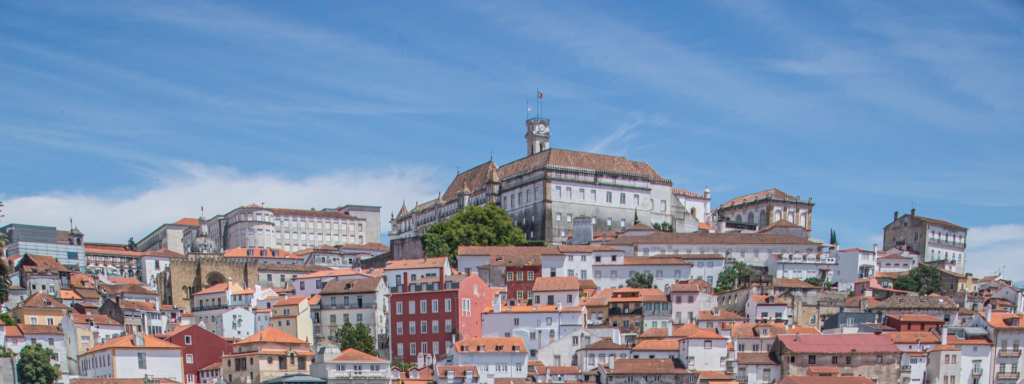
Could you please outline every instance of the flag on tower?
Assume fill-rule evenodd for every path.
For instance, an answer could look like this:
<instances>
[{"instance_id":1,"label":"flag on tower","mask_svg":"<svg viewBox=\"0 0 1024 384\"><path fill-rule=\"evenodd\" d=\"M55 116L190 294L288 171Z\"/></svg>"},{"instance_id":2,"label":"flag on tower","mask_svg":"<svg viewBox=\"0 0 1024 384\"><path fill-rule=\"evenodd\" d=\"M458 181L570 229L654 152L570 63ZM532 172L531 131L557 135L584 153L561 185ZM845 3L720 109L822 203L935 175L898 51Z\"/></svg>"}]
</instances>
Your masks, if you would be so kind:
<instances>
[{"instance_id":1,"label":"flag on tower","mask_svg":"<svg viewBox=\"0 0 1024 384\"><path fill-rule=\"evenodd\" d=\"M542 93L538 91L538 98L541 99L543 98L543 94Z\"/></svg>"},{"instance_id":2,"label":"flag on tower","mask_svg":"<svg viewBox=\"0 0 1024 384\"><path fill-rule=\"evenodd\" d=\"M532 107L530 106L528 106L527 109L528 111L532 111Z\"/></svg>"}]
</instances>

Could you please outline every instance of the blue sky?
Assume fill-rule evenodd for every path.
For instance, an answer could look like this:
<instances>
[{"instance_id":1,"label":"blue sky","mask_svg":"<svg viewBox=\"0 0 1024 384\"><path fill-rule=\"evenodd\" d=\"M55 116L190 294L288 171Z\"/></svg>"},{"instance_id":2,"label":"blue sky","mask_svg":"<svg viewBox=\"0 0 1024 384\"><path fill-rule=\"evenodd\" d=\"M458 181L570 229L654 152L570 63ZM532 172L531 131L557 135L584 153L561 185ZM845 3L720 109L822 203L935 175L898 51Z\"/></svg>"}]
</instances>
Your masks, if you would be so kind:
<instances>
[{"instance_id":1,"label":"blue sky","mask_svg":"<svg viewBox=\"0 0 1024 384\"><path fill-rule=\"evenodd\" d=\"M162 223L197 215L201 205L214 214L251 202L293 208L337 206L348 203L381 205L385 218L402 203L432 199L457 172L494 158L499 165L524 156L525 105L539 87L545 95L545 116L552 120L553 147L613 154L648 162L681 189L711 188L715 205L738 195L774 188L815 200L814 236L825 238L834 227L843 245L870 247L893 214L917 204L918 214L969 226L968 268L983 275L1005 265L1009 276L1024 280L1024 264L1017 256L1024 245L1024 156L1020 150L1024 90L1024 6L1015 2L717 2L649 2L639 9L622 2L410 2L64 3L55 9L33 2L0 2L0 165L5 221L66 226L71 216L92 241L119 242L142 237Z\"/></svg>"}]
</instances>

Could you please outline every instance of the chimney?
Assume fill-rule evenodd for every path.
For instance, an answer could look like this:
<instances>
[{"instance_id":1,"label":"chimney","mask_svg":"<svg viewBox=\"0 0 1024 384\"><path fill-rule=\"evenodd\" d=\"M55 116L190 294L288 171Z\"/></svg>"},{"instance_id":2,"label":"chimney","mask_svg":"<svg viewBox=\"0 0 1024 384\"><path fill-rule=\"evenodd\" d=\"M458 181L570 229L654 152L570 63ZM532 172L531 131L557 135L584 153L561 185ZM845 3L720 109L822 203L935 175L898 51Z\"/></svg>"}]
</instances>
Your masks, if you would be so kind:
<instances>
[{"instance_id":1,"label":"chimney","mask_svg":"<svg viewBox=\"0 0 1024 384\"><path fill-rule=\"evenodd\" d=\"M409 281L408 272L404 272L403 275L403 292L409 292Z\"/></svg>"},{"instance_id":2,"label":"chimney","mask_svg":"<svg viewBox=\"0 0 1024 384\"><path fill-rule=\"evenodd\" d=\"M500 296L496 295L494 297L493 307L494 309L494 313L501 313L501 308L502 310Z\"/></svg>"},{"instance_id":3,"label":"chimney","mask_svg":"<svg viewBox=\"0 0 1024 384\"><path fill-rule=\"evenodd\" d=\"M911 211L911 217L915 217L916 215L916 208L912 208Z\"/></svg>"},{"instance_id":4,"label":"chimney","mask_svg":"<svg viewBox=\"0 0 1024 384\"><path fill-rule=\"evenodd\" d=\"M439 269L439 287L438 285L439 290L443 290L446 288L444 287L445 281L445 268L443 267Z\"/></svg>"},{"instance_id":5,"label":"chimney","mask_svg":"<svg viewBox=\"0 0 1024 384\"><path fill-rule=\"evenodd\" d=\"M143 334L141 333L135 332L137 333L133 333L133 343L136 347L140 347L145 346L145 340Z\"/></svg>"},{"instance_id":6,"label":"chimney","mask_svg":"<svg viewBox=\"0 0 1024 384\"><path fill-rule=\"evenodd\" d=\"M899 212L897 211L895 211L894 214L894 220L893 220L894 222L898 220L899 216Z\"/></svg>"},{"instance_id":7,"label":"chimney","mask_svg":"<svg viewBox=\"0 0 1024 384\"><path fill-rule=\"evenodd\" d=\"M673 331L673 325L670 321L667 328L667 337L672 337Z\"/></svg>"},{"instance_id":8,"label":"chimney","mask_svg":"<svg viewBox=\"0 0 1024 384\"><path fill-rule=\"evenodd\" d=\"M796 333L795 340L797 342L799 342L800 336L799 338L800 334L801 333Z\"/></svg>"},{"instance_id":9,"label":"chimney","mask_svg":"<svg viewBox=\"0 0 1024 384\"><path fill-rule=\"evenodd\" d=\"M942 345L946 345L947 343L948 332L948 328L946 327L942 327L941 332L941 343Z\"/></svg>"},{"instance_id":10,"label":"chimney","mask_svg":"<svg viewBox=\"0 0 1024 384\"><path fill-rule=\"evenodd\" d=\"M562 308L562 303L559 301L556 308L558 312L561 312L563 307Z\"/></svg>"},{"instance_id":11,"label":"chimney","mask_svg":"<svg viewBox=\"0 0 1024 384\"><path fill-rule=\"evenodd\" d=\"M611 356L609 360L608 366L609 370L614 370L615 360L614 356Z\"/></svg>"},{"instance_id":12,"label":"chimney","mask_svg":"<svg viewBox=\"0 0 1024 384\"><path fill-rule=\"evenodd\" d=\"M987 321L991 321L992 307L990 306L986 306L985 315L985 320Z\"/></svg>"}]
</instances>

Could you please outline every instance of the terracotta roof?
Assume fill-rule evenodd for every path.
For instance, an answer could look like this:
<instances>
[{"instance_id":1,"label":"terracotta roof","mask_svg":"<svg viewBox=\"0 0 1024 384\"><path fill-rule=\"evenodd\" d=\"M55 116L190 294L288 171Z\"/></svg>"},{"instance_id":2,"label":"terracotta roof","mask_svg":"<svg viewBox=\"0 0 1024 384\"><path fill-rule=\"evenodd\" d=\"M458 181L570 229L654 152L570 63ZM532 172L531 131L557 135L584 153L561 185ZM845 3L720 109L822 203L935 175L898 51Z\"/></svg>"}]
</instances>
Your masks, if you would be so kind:
<instances>
[{"instance_id":1,"label":"terracotta roof","mask_svg":"<svg viewBox=\"0 0 1024 384\"><path fill-rule=\"evenodd\" d=\"M947 344L952 345L993 345L992 342L984 338L961 339L952 333L947 336Z\"/></svg>"},{"instance_id":2,"label":"terracotta roof","mask_svg":"<svg viewBox=\"0 0 1024 384\"><path fill-rule=\"evenodd\" d=\"M170 337L174 336L187 330L193 327L197 327L197 325L191 324L190 325L186 325L177 327L161 335L161 339L166 339Z\"/></svg>"},{"instance_id":3,"label":"terracotta roof","mask_svg":"<svg viewBox=\"0 0 1024 384\"><path fill-rule=\"evenodd\" d=\"M719 309L717 316L712 310L703 310L699 311L697 319L700 321L739 321L746 320L746 317L730 311L724 310Z\"/></svg>"},{"instance_id":4,"label":"terracotta roof","mask_svg":"<svg viewBox=\"0 0 1024 384\"><path fill-rule=\"evenodd\" d=\"M851 248L840 250L837 251L840 252L848 252L855 251L865 253L874 253L874 251L861 248L857 247L853 247L855 248Z\"/></svg>"},{"instance_id":5,"label":"terracotta roof","mask_svg":"<svg viewBox=\"0 0 1024 384\"><path fill-rule=\"evenodd\" d=\"M526 346L521 337L469 337L455 343L455 349L460 353L479 353L496 352L499 346L503 348L501 352L528 353ZM512 347L519 347L517 351ZM478 349L482 346L482 350Z\"/></svg>"},{"instance_id":6,"label":"terracotta roof","mask_svg":"<svg viewBox=\"0 0 1024 384\"><path fill-rule=\"evenodd\" d=\"M63 334L63 331L56 325L38 325L16 324L22 335L37 334L44 334L48 335L59 334Z\"/></svg>"},{"instance_id":7,"label":"terracotta roof","mask_svg":"<svg viewBox=\"0 0 1024 384\"><path fill-rule=\"evenodd\" d=\"M798 279L782 278L772 277L772 283L773 287L784 288L803 288L807 289L820 288L820 287L814 285Z\"/></svg>"},{"instance_id":8,"label":"terracotta roof","mask_svg":"<svg viewBox=\"0 0 1024 384\"><path fill-rule=\"evenodd\" d=\"M69 284L73 287L91 287L95 286L95 281L93 277L88 275L84 273L77 272L73 272L70 276L70 280Z\"/></svg>"},{"instance_id":9,"label":"terracotta roof","mask_svg":"<svg viewBox=\"0 0 1024 384\"><path fill-rule=\"evenodd\" d=\"M134 278L112 277L108 277L108 279L111 283L116 284L127 284L138 285L143 284L138 280Z\"/></svg>"},{"instance_id":10,"label":"terracotta roof","mask_svg":"<svg viewBox=\"0 0 1024 384\"><path fill-rule=\"evenodd\" d=\"M354 361L357 362L386 362L389 360L382 359L377 357L352 348L348 348L329 361L344 362Z\"/></svg>"},{"instance_id":11,"label":"terracotta roof","mask_svg":"<svg viewBox=\"0 0 1024 384\"><path fill-rule=\"evenodd\" d=\"M498 170L501 179L523 174L538 169L566 169L589 170L604 173L631 175L647 178L653 181L666 181L648 163L632 161L622 157L584 152L573 151L555 148L551 148L540 153L517 160L502 166Z\"/></svg>"},{"instance_id":12,"label":"terracotta roof","mask_svg":"<svg viewBox=\"0 0 1024 384\"><path fill-rule=\"evenodd\" d=\"M26 254L20 260L19 267L20 269L32 274L39 273L47 273L70 272L69 270L62 265L53 257L40 255Z\"/></svg>"},{"instance_id":13,"label":"terracotta roof","mask_svg":"<svg viewBox=\"0 0 1024 384\"><path fill-rule=\"evenodd\" d=\"M327 277L344 276L359 275L368 276L352 269L340 269L338 270L328 269L316 272L315 272L300 276L299 278L316 278Z\"/></svg>"},{"instance_id":14,"label":"terracotta roof","mask_svg":"<svg viewBox=\"0 0 1024 384\"><path fill-rule=\"evenodd\" d=\"M918 332L913 332L906 331L902 332L890 332L885 334L890 336L893 342L897 344L915 344L919 342L925 344L938 344L940 341L939 337L933 333L924 331Z\"/></svg>"},{"instance_id":15,"label":"terracotta roof","mask_svg":"<svg viewBox=\"0 0 1024 384\"><path fill-rule=\"evenodd\" d=\"M390 250L389 247L380 243L367 243L365 244L344 244L337 247L338 249L349 250L363 250L381 252L386 252Z\"/></svg>"},{"instance_id":16,"label":"terracotta roof","mask_svg":"<svg viewBox=\"0 0 1024 384\"><path fill-rule=\"evenodd\" d=\"M862 295L858 295L846 299L843 306L850 308L860 308L860 303L862 299L868 299L868 308L876 304L880 303L880 301L869 296Z\"/></svg>"},{"instance_id":17,"label":"terracotta roof","mask_svg":"<svg viewBox=\"0 0 1024 384\"><path fill-rule=\"evenodd\" d=\"M158 293L144 288L142 286L134 284L119 284L111 285L100 283L99 286L99 290L109 295L128 294L145 295L158 296Z\"/></svg>"},{"instance_id":18,"label":"terracotta roof","mask_svg":"<svg viewBox=\"0 0 1024 384\"><path fill-rule=\"evenodd\" d=\"M223 254L223 258L247 258L270 259L298 260L302 258L291 253L280 249L262 248L234 248L226 250ZM278 256L274 256L274 251L278 252ZM247 254L252 250L252 255Z\"/></svg>"},{"instance_id":19,"label":"terracotta roof","mask_svg":"<svg viewBox=\"0 0 1024 384\"><path fill-rule=\"evenodd\" d=\"M940 323L944 323L945 321L934 316L929 315L917 314L891 314L886 316L886 318L898 321L907 322L921 322Z\"/></svg>"},{"instance_id":20,"label":"terracotta roof","mask_svg":"<svg viewBox=\"0 0 1024 384\"><path fill-rule=\"evenodd\" d=\"M458 251L458 256L512 256L535 255L560 255L562 254L557 247L539 246L459 246Z\"/></svg>"},{"instance_id":21,"label":"terracotta roof","mask_svg":"<svg viewBox=\"0 0 1024 384\"><path fill-rule=\"evenodd\" d=\"M42 292L37 292L26 299L19 306L23 308L40 308L51 309L70 310L70 308L63 304L60 300Z\"/></svg>"},{"instance_id":22,"label":"terracotta roof","mask_svg":"<svg viewBox=\"0 0 1024 384\"><path fill-rule=\"evenodd\" d=\"M794 327L796 326L787 328L788 334L822 334L817 328L811 327Z\"/></svg>"},{"instance_id":23,"label":"terracotta roof","mask_svg":"<svg viewBox=\"0 0 1024 384\"><path fill-rule=\"evenodd\" d=\"M300 304L303 302L308 302L309 298L304 296L293 296L283 299L279 300L272 305L275 307L279 306L296 305Z\"/></svg>"},{"instance_id":24,"label":"terracotta roof","mask_svg":"<svg viewBox=\"0 0 1024 384\"><path fill-rule=\"evenodd\" d=\"M1009 313L994 313L991 314L991 320L988 321L989 325L995 328L1004 329L1019 329L1024 328L1024 315ZM1017 325L1012 325L1015 320Z\"/></svg>"},{"instance_id":25,"label":"terracotta roof","mask_svg":"<svg viewBox=\"0 0 1024 384\"><path fill-rule=\"evenodd\" d=\"M572 276L568 277L538 277L535 281L532 290L534 292L559 291L580 290L580 282L578 277Z\"/></svg>"},{"instance_id":26,"label":"terracotta roof","mask_svg":"<svg viewBox=\"0 0 1024 384\"><path fill-rule=\"evenodd\" d=\"M949 227L960 230L965 231L967 230L967 228L951 223L947 221L929 218L921 216L915 216L918 218L927 222L931 224L939 225Z\"/></svg>"},{"instance_id":27,"label":"terracotta roof","mask_svg":"<svg viewBox=\"0 0 1024 384\"><path fill-rule=\"evenodd\" d=\"M888 260L892 259L907 260L913 260L913 258L905 256L903 256L897 253L893 253L880 257L878 257L877 260Z\"/></svg>"},{"instance_id":28,"label":"terracotta roof","mask_svg":"<svg viewBox=\"0 0 1024 384\"><path fill-rule=\"evenodd\" d=\"M722 381L734 382L734 377L730 375L723 372L711 371L692 371L695 373L699 374L699 378L701 382L709 381L713 382L717 384L728 384Z\"/></svg>"},{"instance_id":29,"label":"terracotta roof","mask_svg":"<svg viewBox=\"0 0 1024 384\"><path fill-rule=\"evenodd\" d=\"M614 365L614 369L607 369L612 374L618 375L625 374L685 374L690 373L679 359L668 358L666 359L615 359Z\"/></svg>"},{"instance_id":30,"label":"terracotta roof","mask_svg":"<svg viewBox=\"0 0 1024 384\"><path fill-rule=\"evenodd\" d=\"M19 338L24 337L17 325L13 325L15 326L5 326L5 334L7 338Z\"/></svg>"},{"instance_id":31,"label":"terracotta roof","mask_svg":"<svg viewBox=\"0 0 1024 384\"><path fill-rule=\"evenodd\" d=\"M623 256L623 265L692 265L691 263L680 257L674 256Z\"/></svg>"},{"instance_id":32,"label":"terracotta roof","mask_svg":"<svg viewBox=\"0 0 1024 384\"><path fill-rule=\"evenodd\" d=\"M496 178L498 173L498 167L491 161L487 162L457 174L441 197L442 201L449 201L457 198L459 193L465 190L471 194L485 187L488 182L495 182L499 181L491 178Z\"/></svg>"},{"instance_id":33,"label":"terracotta roof","mask_svg":"<svg viewBox=\"0 0 1024 384\"><path fill-rule=\"evenodd\" d=\"M691 335L687 338L692 339L727 339L727 338L713 331L706 330Z\"/></svg>"},{"instance_id":34,"label":"terracotta roof","mask_svg":"<svg viewBox=\"0 0 1024 384\"><path fill-rule=\"evenodd\" d=\"M603 338L583 348L589 350L627 350L631 348L623 345L615 344L611 339Z\"/></svg>"},{"instance_id":35,"label":"terracotta roof","mask_svg":"<svg viewBox=\"0 0 1024 384\"><path fill-rule=\"evenodd\" d=\"M677 292L687 292L696 293L703 292L713 294L714 292L714 287L710 284L699 278L691 280L680 282L670 285L670 291L674 293Z\"/></svg>"},{"instance_id":36,"label":"terracotta roof","mask_svg":"<svg viewBox=\"0 0 1024 384\"><path fill-rule=\"evenodd\" d=\"M798 201L797 197L786 193L776 188L763 191L737 197L727 201L718 207L718 209L725 208L730 206L753 202L759 200L769 198L777 200Z\"/></svg>"},{"instance_id":37,"label":"terracotta roof","mask_svg":"<svg viewBox=\"0 0 1024 384\"><path fill-rule=\"evenodd\" d=\"M604 252L623 252L620 249L601 245L557 245L556 248L559 251L563 253L581 253Z\"/></svg>"},{"instance_id":38,"label":"terracotta roof","mask_svg":"<svg viewBox=\"0 0 1024 384\"><path fill-rule=\"evenodd\" d=\"M325 295L347 293L363 293L376 292L383 277L368 277L364 278L337 280L330 281L325 284L320 292L321 295Z\"/></svg>"},{"instance_id":39,"label":"terracotta roof","mask_svg":"<svg viewBox=\"0 0 1024 384\"><path fill-rule=\"evenodd\" d=\"M772 360L770 354L765 352L766 353L737 353L736 356L737 360L737 364L750 365L775 365L780 363Z\"/></svg>"},{"instance_id":40,"label":"terracotta roof","mask_svg":"<svg viewBox=\"0 0 1024 384\"><path fill-rule=\"evenodd\" d=\"M433 257L435 258L420 259L398 260L388 261L385 270L417 269L434 268L440 268L444 267L447 260L445 257Z\"/></svg>"},{"instance_id":41,"label":"terracotta roof","mask_svg":"<svg viewBox=\"0 0 1024 384\"><path fill-rule=\"evenodd\" d=\"M759 305L787 305L787 303L778 299L778 298L771 295L750 295L749 298Z\"/></svg>"},{"instance_id":42,"label":"terracotta roof","mask_svg":"<svg viewBox=\"0 0 1024 384\"><path fill-rule=\"evenodd\" d=\"M225 292L230 290L233 293L244 289L239 283L232 281L227 282L215 284L200 291L193 294L194 295L200 295Z\"/></svg>"},{"instance_id":43,"label":"terracotta roof","mask_svg":"<svg viewBox=\"0 0 1024 384\"><path fill-rule=\"evenodd\" d=\"M685 338L702 332L709 331L713 331L713 329L707 329L698 327L693 324L685 324L681 326L674 329L672 333L672 337L680 337Z\"/></svg>"},{"instance_id":44,"label":"terracotta roof","mask_svg":"<svg viewBox=\"0 0 1024 384\"><path fill-rule=\"evenodd\" d=\"M177 225L181 225L197 227L199 224L199 220L196 218L183 218L171 224Z\"/></svg>"},{"instance_id":45,"label":"terracotta roof","mask_svg":"<svg viewBox=\"0 0 1024 384\"><path fill-rule=\"evenodd\" d=\"M258 263L257 268L260 273L267 272L303 272L298 276L304 276L307 274L331 269L329 267L316 265L294 264Z\"/></svg>"},{"instance_id":46,"label":"terracotta roof","mask_svg":"<svg viewBox=\"0 0 1024 384\"><path fill-rule=\"evenodd\" d=\"M812 366L808 367L808 371L812 373L819 374L839 374L839 369L835 366Z\"/></svg>"},{"instance_id":47,"label":"terracotta roof","mask_svg":"<svg viewBox=\"0 0 1024 384\"><path fill-rule=\"evenodd\" d=\"M224 364L220 361L218 361L205 367L201 369L198 370L200 371L214 371L219 370L222 368L222 364Z\"/></svg>"},{"instance_id":48,"label":"terracotta roof","mask_svg":"<svg viewBox=\"0 0 1024 384\"><path fill-rule=\"evenodd\" d=\"M259 332L242 340L235 343L237 345L243 344L260 343L264 342L269 343L296 344L308 344L308 343L274 327L267 327Z\"/></svg>"},{"instance_id":49,"label":"terracotta roof","mask_svg":"<svg viewBox=\"0 0 1024 384\"><path fill-rule=\"evenodd\" d=\"M552 375L579 375L581 372L578 367L570 366L542 366L540 370L538 371L538 375L544 375L549 373Z\"/></svg>"},{"instance_id":50,"label":"terracotta roof","mask_svg":"<svg viewBox=\"0 0 1024 384\"><path fill-rule=\"evenodd\" d=\"M773 338L779 335L790 334L785 324L781 323L740 323L733 326L732 334L733 338ZM759 331L763 329L768 329L768 335L761 335Z\"/></svg>"},{"instance_id":51,"label":"terracotta roof","mask_svg":"<svg viewBox=\"0 0 1024 384\"><path fill-rule=\"evenodd\" d=\"M765 233L770 231L776 228L798 228L806 232L810 231L803 227L785 220L778 220L764 227L757 231L759 233Z\"/></svg>"},{"instance_id":52,"label":"terracotta roof","mask_svg":"<svg viewBox=\"0 0 1024 384\"><path fill-rule=\"evenodd\" d=\"M452 371L455 377L466 377L465 372L470 371L470 377L478 377L479 375L478 371L476 366L470 365L456 366L452 365L448 366L442 365L437 365L437 371L440 376L444 377L448 371Z\"/></svg>"},{"instance_id":53,"label":"terracotta roof","mask_svg":"<svg viewBox=\"0 0 1024 384\"><path fill-rule=\"evenodd\" d=\"M125 300L122 299L120 302L120 307L124 310L147 311L158 311L154 303L147 301Z\"/></svg>"},{"instance_id":54,"label":"terracotta roof","mask_svg":"<svg viewBox=\"0 0 1024 384\"><path fill-rule=\"evenodd\" d=\"M874 384L875 382L863 376L785 376L778 384Z\"/></svg>"},{"instance_id":55,"label":"terracotta roof","mask_svg":"<svg viewBox=\"0 0 1024 384\"><path fill-rule=\"evenodd\" d=\"M92 320L94 324L103 325L121 325L121 323L105 315L95 314L91 315L75 313L71 313L71 319L72 323L77 324L89 324L89 321Z\"/></svg>"},{"instance_id":56,"label":"terracotta roof","mask_svg":"<svg viewBox=\"0 0 1024 384\"><path fill-rule=\"evenodd\" d=\"M623 236L607 241L606 245L666 244L773 244L818 246L818 244L790 234L783 234L773 233L769 234L757 233L752 234L731 232L725 233L704 233L700 232L688 233L659 232L641 236Z\"/></svg>"},{"instance_id":57,"label":"terracotta roof","mask_svg":"<svg viewBox=\"0 0 1024 384\"><path fill-rule=\"evenodd\" d=\"M700 230L704 230L708 231L713 230L713 226L712 228L710 225L703 222L699 222L698 225L698 229Z\"/></svg>"},{"instance_id":58,"label":"terracotta roof","mask_svg":"<svg viewBox=\"0 0 1024 384\"><path fill-rule=\"evenodd\" d=\"M644 340L632 348L633 351L678 351L680 347L679 341L653 340Z\"/></svg>"},{"instance_id":59,"label":"terracotta roof","mask_svg":"<svg viewBox=\"0 0 1024 384\"><path fill-rule=\"evenodd\" d=\"M147 348L176 349L181 350L182 348L178 346L160 339L154 336L150 335L141 334L144 340L144 345L136 345L134 339L134 334L129 334L110 339L105 342L95 346L83 354L89 354L108 349L115 348Z\"/></svg>"},{"instance_id":60,"label":"terracotta roof","mask_svg":"<svg viewBox=\"0 0 1024 384\"><path fill-rule=\"evenodd\" d=\"M60 293L60 299L63 300L82 300L82 298L79 294L74 291L70 290L60 290L59 295Z\"/></svg>"},{"instance_id":61,"label":"terracotta roof","mask_svg":"<svg viewBox=\"0 0 1024 384\"><path fill-rule=\"evenodd\" d=\"M928 350L928 352L945 351L959 351L961 350L957 347L950 345L946 344L948 345L938 345Z\"/></svg>"},{"instance_id":62,"label":"terracotta roof","mask_svg":"<svg viewBox=\"0 0 1024 384\"><path fill-rule=\"evenodd\" d=\"M675 195L682 195L688 197L704 199L704 198L703 194L698 194L687 190L681 189L674 189L676 188L672 189L672 193Z\"/></svg>"},{"instance_id":63,"label":"terracotta roof","mask_svg":"<svg viewBox=\"0 0 1024 384\"><path fill-rule=\"evenodd\" d=\"M951 310L958 310L959 306L948 297L938 296L907 296L900 295L890 297L871 307L872 310L900 309L921 310L928 309Z\"/></svg>"},{"instance_id":64,"label":"terracotta roof","mask_svg":"<svg viewBox=\"0 0 1024 384\"><path fill-rule=\"evenodd\" d=\"M856 349L858 353L901 352L888 335L864 334L829 334L831 335L779 335L778 339L788 349L797 353L849 353L851 349ZM799 341L795 340L799 336Z\"/></svg>"}]
</instances>

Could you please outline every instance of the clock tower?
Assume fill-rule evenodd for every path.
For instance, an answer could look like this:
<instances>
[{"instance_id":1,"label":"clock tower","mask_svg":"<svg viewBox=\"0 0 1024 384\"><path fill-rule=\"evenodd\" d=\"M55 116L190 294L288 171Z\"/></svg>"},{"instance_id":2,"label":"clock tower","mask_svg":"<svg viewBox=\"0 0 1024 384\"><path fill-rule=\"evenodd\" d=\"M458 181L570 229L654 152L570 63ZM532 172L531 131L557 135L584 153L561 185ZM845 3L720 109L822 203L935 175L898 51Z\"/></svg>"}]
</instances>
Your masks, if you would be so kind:
<instances>
[{"instance_id":1,"label":"clock tower","mask_svg":"<svg viewBox=\"0 0 1024 384\"><path fill-rule=\"evenodd\" d=\"M550 131L549 133L550 120L545 118L535 117L527 120L526 122L527 132L525 136L528 146L528 150L527 157L549 149Z\"/></svg>"}]
</instances>

